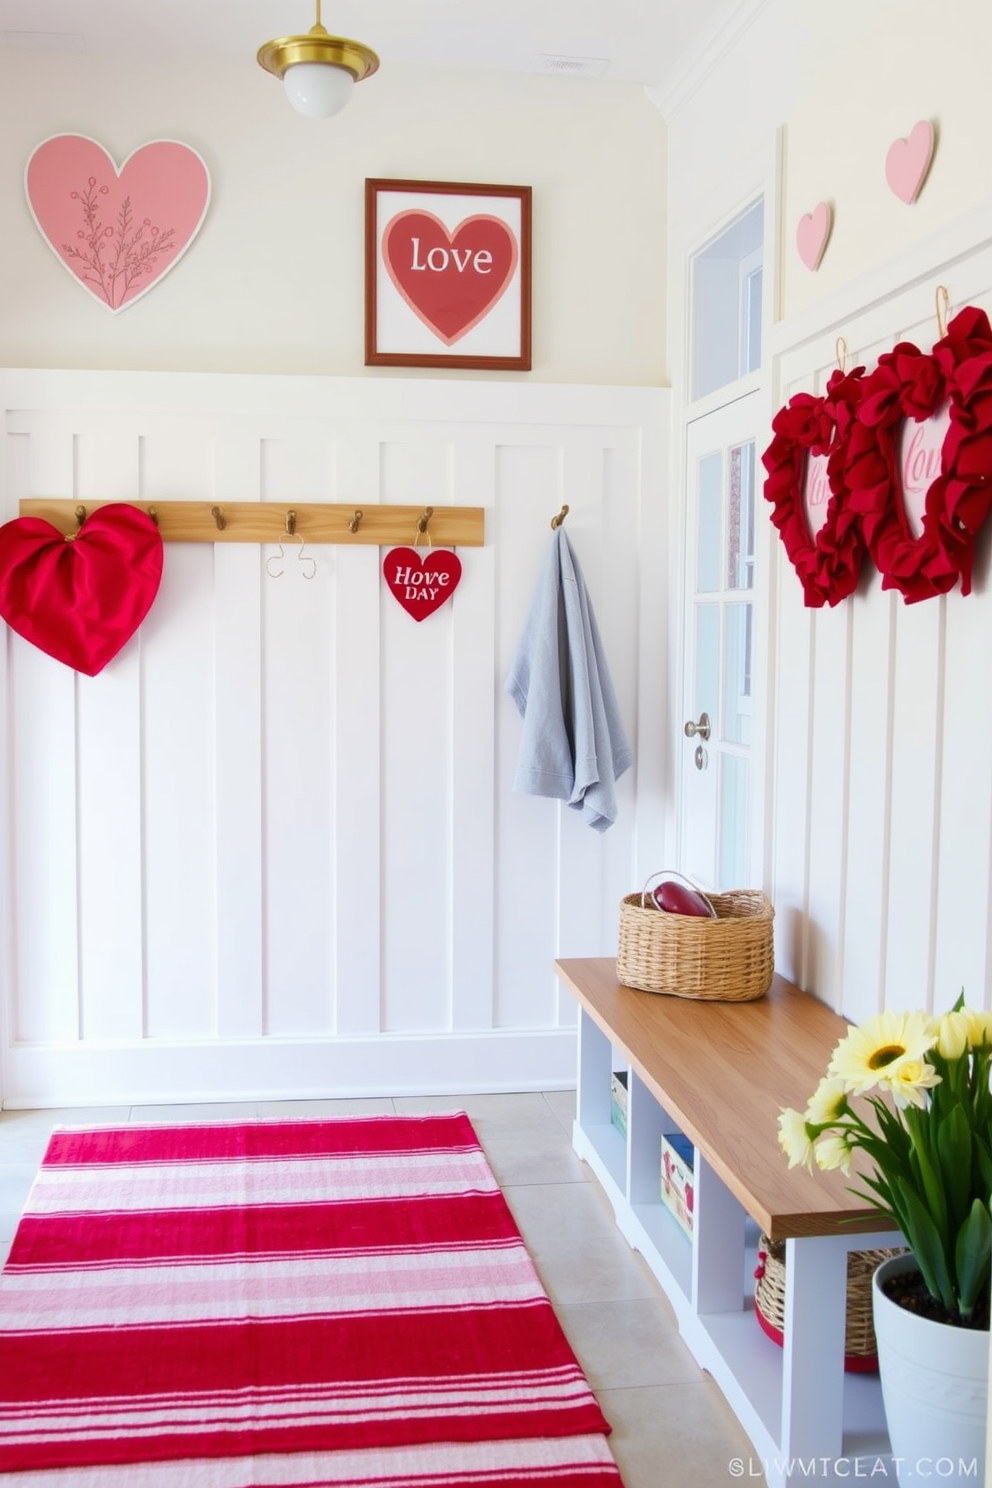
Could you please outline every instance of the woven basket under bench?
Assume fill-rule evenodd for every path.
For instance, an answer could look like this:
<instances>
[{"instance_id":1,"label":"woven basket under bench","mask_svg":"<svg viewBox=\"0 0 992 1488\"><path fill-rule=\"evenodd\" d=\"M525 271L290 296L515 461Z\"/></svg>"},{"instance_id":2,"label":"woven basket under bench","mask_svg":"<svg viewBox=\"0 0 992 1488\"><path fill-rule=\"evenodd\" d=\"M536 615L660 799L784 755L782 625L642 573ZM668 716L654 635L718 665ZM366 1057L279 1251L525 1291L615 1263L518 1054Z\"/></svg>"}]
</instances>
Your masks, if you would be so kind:
<instances>
[{"instance_id":1,"label":"woven basket under bench","mask_svg":"<svg viewBox=\"0 0 992 1488\"><path fill-rule=\"evenodd\" d=\"M761 891L739 890L706 896L715 911L715 918L665 913L644 893L629 894L621 903L617 974L620 984L640 990L702 1000L727 1001L751 1001L766 994L774 975L773 926L774 908L766 895Z\"/></svg>"},{"instance_id":2,"label":"woven basket under bench","mask_svg":"<svg viewBox=\"0 0 992 1488\"><path fill-rule=\"evenodd\" d=\"M871 1373L878 1371L877 1349L872 1318L872 1279L874 1272L883 1261L902 1252L902 1248L850 1252L848 1258L847 1299L845 1344L845 1371ZM786 1273L784 1241L772 1242L763 1234L759 1242L754 1300L756 1318L763 1331L781 1347L784 1340Z\"/></svg>"}]
</instances>

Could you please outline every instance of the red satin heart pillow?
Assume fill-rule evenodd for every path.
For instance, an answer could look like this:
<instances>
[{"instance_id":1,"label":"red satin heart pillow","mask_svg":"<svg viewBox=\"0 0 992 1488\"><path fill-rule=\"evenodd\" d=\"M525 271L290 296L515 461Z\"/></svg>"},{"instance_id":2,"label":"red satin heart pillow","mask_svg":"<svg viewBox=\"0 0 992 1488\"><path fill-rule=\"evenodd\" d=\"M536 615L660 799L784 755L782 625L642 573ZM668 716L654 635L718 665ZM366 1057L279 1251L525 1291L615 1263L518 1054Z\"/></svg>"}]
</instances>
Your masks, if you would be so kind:
<instances>
[{"instance_id":1,"label":"red satin heart pillow","mask_svg":"<svg viewBox=\"0 0 992 1488\"><path fill-rule=\"evenodd\" d=\"M95 676L116 656L140 625L157 595L163 568L163 542L153 519L131 505L114 503L99 508L88 517L76 535L68 538L43 518L21 517L0 526L0 614L19 635L58 661L89 676Z\"/></svg>"}]
</instances>

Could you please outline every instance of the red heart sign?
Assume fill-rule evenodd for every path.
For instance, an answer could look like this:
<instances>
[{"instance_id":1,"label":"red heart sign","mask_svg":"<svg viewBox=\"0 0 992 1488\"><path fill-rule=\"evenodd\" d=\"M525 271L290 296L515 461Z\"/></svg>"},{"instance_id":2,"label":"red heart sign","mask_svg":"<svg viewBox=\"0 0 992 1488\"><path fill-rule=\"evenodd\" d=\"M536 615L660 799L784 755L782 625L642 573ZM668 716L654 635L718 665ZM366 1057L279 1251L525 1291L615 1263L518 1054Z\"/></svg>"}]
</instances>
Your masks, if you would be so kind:
<instances>
[{"instance_id":1,"label":"red heart sign","mask_svg":"<svg viewBox=\"0 0 992 1488\"><path fill-rule=\"evenodd\" d=\"M0 614L19 635L58 661L89 676L95 676L116 656L144 619L158 591L163 567L163 541L154 522L143 512L128 504L109 504L96 510L74 537L67 537L45 520L34 517L17 518L0 527Z\"/></svg>"},{"instance_id":2,"label":"red heart sign","mask_svg":"<svg viewBox=\"0 0 992 1488\"><path fill-rule=\"evenodd\" d=\"M421 621L440 607L453 593L461 577L462 567L460 560L454 552L442 549L421 551L406 547L392 549L383 560L383 573L387 584L403 608L417 621Z\"/></svg>"},{"instance_id":3,"label":"red heart sign","mask_svg":"<svg viewBox=\"0 0 992 1488\"><path fill-rule=\"evenodd\" d=\"M177 263L200 229L209 203L210 183L206 165L194 149L175 141L158 140L135 151L119 168L100 143L82 135L58 135L36 147L24 173L29 205L38 227L60 262L102 305L117 313L146 293Z\"/></svg>"},{"instance_id":4,"label":"red heart sign","mask_svg":"<svg viewBox=\"0 0 992 1488\"><path fill-rule=\"evenodd\" d=\"M399 212L387 225L382 236L383 261L396 289L417 316L444 344L451 346L488 315L509 286L518 262L518 242L508 223L484 213L464 219L450 235L443 222L431 213L414 209Z\"/></svg>"}]
</instances>

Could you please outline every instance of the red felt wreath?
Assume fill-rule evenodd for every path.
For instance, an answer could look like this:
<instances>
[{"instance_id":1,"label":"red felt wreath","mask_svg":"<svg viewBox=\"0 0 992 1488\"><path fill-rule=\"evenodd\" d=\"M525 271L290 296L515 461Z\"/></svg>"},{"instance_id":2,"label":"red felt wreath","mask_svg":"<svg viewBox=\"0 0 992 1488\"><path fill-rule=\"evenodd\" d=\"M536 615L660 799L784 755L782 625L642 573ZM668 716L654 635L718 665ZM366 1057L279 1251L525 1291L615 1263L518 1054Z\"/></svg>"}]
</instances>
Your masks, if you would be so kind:
<instances>
[{"instance_id":1,"label":"red felt wreath","mask_svg":"<svg viewBox=\"0 0 992 1488\"><path fill-rule=\"evenodd\" d=\"M952 321L929 355L907 341L879 357L878 367L864 380L863 393L848 443L845 473L851 507L861 521L870 556L882 575L882 589L897 589L909 604L950 591L960 578L962 594L970 593L974 540L992 505L992 328L984 311L967 306ZM905 419L928 420L949 399L950 423L942 444L940 472L927 489L920 536L913 534L904 500L898 458L898 440Z\"/></svg>"},{"instance_id":2,"label":"red felt wreath","mask_svg":"<svg viewBox=\"0 0 992 1488\"><path fill-rule=\"evenodd\" d=\"M836 604L856 589L866 546L857 516L850 509L845 474L847 444L862 394L863 366L846 373L838 369L831 375L822 398L800 392L778 411L772 423L774 438L761 458L767 472L763 495L774 507L770 518L778 530L803 587L806 606L813 608ZM830 497L824 522L815 536L810 527L804 500L804 487L809 455L826 455Z\"/></svg>"}]
</instances>

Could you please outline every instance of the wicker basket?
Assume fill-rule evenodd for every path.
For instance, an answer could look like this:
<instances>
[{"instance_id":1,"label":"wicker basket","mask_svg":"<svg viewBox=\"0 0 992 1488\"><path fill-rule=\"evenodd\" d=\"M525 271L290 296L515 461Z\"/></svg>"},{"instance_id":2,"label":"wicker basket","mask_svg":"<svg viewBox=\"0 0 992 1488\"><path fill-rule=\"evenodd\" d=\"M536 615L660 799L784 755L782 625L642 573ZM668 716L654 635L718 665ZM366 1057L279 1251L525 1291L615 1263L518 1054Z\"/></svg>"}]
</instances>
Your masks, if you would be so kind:
<instances>
[{"instance_id":1,"label":"wicker basket","mask_svg":"<svg viewBox=\"0 0 992 1488\"><path fill-rule=\"evenodd\" d=\"M774 970L773 935L774 908L767 896L759 891L741 890L707 896L715 912L714 918L666 913L659 909L645 890L628 896L621 901L617 977L623 985L641 990L699 1000L748 1001L764 996L771 984Z\"/></svg>"},{"instance_id":2,"label":"wicker basket","mask_svg":"<svg viewBox=\"0 0 992 1488\"><path fill-rule=\"evenodd\" d=\"M845 1369L849 1372L877 1372L878 1365L876 1343L872 1319L872 1277L877 1266L891 1256L901 1253L901 1249L874 1249L849 1253L848 1264L845 1354ZM756 1318L765 1333L781 1346L783 1342L786 1280L785 1242L772 1242L762 1234L759 1244L754 1300Z\"/></svg>"}]
</instances>

